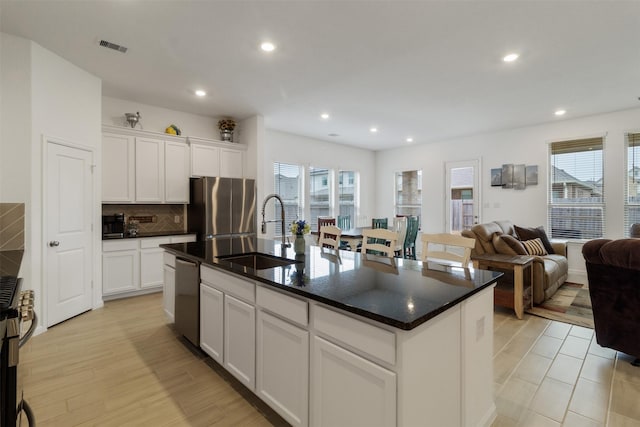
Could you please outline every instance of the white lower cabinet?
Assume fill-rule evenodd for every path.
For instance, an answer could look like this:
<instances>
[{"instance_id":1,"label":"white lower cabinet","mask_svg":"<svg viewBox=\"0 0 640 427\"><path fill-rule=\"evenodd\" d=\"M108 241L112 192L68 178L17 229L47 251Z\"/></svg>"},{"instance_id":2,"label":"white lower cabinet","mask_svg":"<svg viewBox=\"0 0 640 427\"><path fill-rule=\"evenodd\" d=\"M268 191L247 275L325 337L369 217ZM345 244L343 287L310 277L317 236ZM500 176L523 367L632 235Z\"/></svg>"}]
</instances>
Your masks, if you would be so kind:
<instances>
[{"instance_id":1,"label":"white lower cabinet","mask_svg":"<svg viewBox=\"0 0 640 427\"><path fill-rule=\"evenodd\" d=\"M169 244L171 241L170 237L161 237L159 238L148 238L140 239L140 288L143 289L162 286L164 281L164 249L158 246L162 244Z\"/></svg>"},{"instance_id":2,"label":"white lower cabinet","mask_svg":"<svg viewBox=\"0 0 640 427\"><path fill-rule=\"evenodd\" d=\"M109 242L103 242L103 254L102 259L103 265L102 274L103 295L111 295L126 292L134 291L139 289L139 254L137 241L111 241Z\"/></svg>"},{"instance_id":3,"label":"white lower cabinet","mask_svg":"<svg viewBox=\"0 0 640 427\"><path fill-rule=\"evenodd\" d=\"M257 321L257 371L256 394L293 426L308 426L309 351L309 335L308 331L276 317L259 309Z\"/></svg>"},{"instance_id":4,"label":"white lower cabinet","mask_svg":"<svg viewBox=\"0 0 640 427\"><path fill-rule=\"evenodd\" d=\"M175 314L175 256L171 254L165 253L164 256L164 262L163 271L164 275L163 294L163 306L166 316L172 324L175 320L174 312Z\"/></svg>"},{"instance_id":5,"label":"white lower cabinet","mask_svg":"<svg viewBox=\"0 0 640 427\"><path fill-rule=\"evenodd\" d=\"M316 336L313 341L312 350L313 365L311 371L311 426L391 426L396 425L396 374L322 338Z\"/></svg>"},{"instance_id":6,"label":"white lower cabinet","mask_svg":"<svg viewBox=\"0 0 640 427\"><path fill-rule=\"evenodd\" d=\"M220 291L201 282L200 287L200 347L213 359L220 364L223 365L223 355L224 317L224 294Z\"/></svg>"},{"instance_id":7,"label":"white lower cabinet","mask_svg":"<svg viewBox=\"0 0 640 427\"><path fill-rule=\"evenodd\" d=\"M224 300L224 367L241 382L251 390L255 390L255 307L225 293Z\"/></svg>"}]
</instances>

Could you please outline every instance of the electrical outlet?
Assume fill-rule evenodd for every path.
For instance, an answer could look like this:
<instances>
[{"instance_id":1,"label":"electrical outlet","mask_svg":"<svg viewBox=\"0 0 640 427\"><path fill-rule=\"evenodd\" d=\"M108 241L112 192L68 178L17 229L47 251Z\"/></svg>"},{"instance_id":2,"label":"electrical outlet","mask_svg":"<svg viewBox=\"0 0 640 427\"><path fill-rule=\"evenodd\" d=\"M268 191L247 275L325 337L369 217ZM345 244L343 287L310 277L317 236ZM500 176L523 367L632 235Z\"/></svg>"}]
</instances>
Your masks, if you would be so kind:
<instances>
[{"instance_id":1,"label":"electrical outlet","mask_svg":"<svg viewBox=\"0 0 640 427\"><path fill-rule=\"evenodd\" d=\"M180 223L180 216L176 215L175 217L174 215L174 222L176 223Z\"/></svg>"}]
</instances>

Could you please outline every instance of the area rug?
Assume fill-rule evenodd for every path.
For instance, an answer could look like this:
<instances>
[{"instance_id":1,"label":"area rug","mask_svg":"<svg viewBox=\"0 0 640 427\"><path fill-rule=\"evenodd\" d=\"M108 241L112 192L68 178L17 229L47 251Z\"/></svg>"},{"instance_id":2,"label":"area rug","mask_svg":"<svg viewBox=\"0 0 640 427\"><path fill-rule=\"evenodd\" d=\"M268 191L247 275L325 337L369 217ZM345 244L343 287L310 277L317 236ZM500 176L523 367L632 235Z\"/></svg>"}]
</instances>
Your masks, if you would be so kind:
<instances>
[{"instance_id":1,"label":"area rug","mask_svg":"<svg viewBox=\"0 0 640 427\"><path fill-rule=\"evenodd\" d=\"M552 297L542 304L526 310L528 313L545 318L562 322L590 328L594 328L593 316L591 302L587 285L565 282Z\"/></svg>"}]
</instances>

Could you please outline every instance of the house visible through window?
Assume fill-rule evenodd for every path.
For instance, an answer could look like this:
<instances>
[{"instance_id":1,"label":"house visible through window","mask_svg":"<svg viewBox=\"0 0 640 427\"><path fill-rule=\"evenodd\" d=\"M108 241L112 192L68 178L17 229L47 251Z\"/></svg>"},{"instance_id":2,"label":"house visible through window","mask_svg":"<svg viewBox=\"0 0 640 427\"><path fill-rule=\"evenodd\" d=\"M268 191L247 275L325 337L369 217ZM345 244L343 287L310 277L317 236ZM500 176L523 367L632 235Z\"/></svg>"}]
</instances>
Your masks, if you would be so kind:
<instances>
[{"instance_id":1,"label":"house visible through window","mask_svg":"<svg viewBox=\"0 0 640 427\"><path fill-rule=\"evenodd\" d=\"M332 189L330 183L330 171L327 169L310 167L309 171L310 177L309 199L310 213L309 223L310 221L311 230L317 230L318 218L320 216L330 216L332 208L331 201Z\"/></svg>"},{"instance_id":2,"label":"house visible through window","mask_svg":"<svg viewBox=\"0 0 640 427\"><path fill-rule=\"evenodd\" d=\"M295 220L301 218L304 210L303 197L303 170L301 166L297 165L274 162L274 191L283 199L285 211L285 233L290 234L288 226ZM279 220L275 224L275 235L278 236L282 233L280 220L281 210L277 201L271 200L267 209L267 220L274 219Z\"/></svg>"},{"instance_id":3,"label":"house visible through window","mask_svg":"<svg viewBox=\"0 0 640 427\"><path fill-rule=\"evenodd\" d=\"M591 138L576 140L554 142L550 144L550 155L548 220L552 238L565 238L588 239L599 238L604 235L604 222L605 214L603 172L603 138Z\"/></svg>"},{"instance_id":4,"label":"house visible through window","mask_svg":"<svg viewBox=\"0 0 640 427\"><path fill-rule=\"evenodd\" d=\"M626 139L627 153L627 166L625 170L625 181L626 179L625 194L624 221L624 235L628 238L630 226L635 223L640 223L640 133L628 133Z\"/></svg>"},{"instance_id":5,"label":"house visible through window","mask_svg":"<svg viewBox=\"0 0 640 427\"><path fill-rule=\"evenodd\" d=\"M395 211L396 215L413 216L418 216L420 219L422 203L422 170L409 171L397 172L395 175Z\"/></svg>"},{"instance_id":6,"label":"house visible through window","mask_svg":"<svg viewBox=\"0 0 640 427\"><path fill-rule=\"evenodd\" d=\"M356 218L358 206L358 195L359 191L357 185L356 172L352 171L339 171L338 176L338 216L344 219L341 226L347 225L349 229L356 226Z\"/></svg>"}]
</instances>

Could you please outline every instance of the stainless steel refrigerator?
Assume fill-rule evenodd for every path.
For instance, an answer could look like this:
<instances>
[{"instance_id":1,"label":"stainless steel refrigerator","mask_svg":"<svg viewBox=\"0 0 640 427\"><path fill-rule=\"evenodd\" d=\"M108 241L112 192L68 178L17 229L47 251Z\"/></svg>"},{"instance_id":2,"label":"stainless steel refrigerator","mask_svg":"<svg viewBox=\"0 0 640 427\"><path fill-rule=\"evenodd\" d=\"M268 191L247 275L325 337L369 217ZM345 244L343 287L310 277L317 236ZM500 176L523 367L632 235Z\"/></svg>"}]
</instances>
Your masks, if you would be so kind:
<instances>
[{"instance_id":1,"label":"stainless steel refrigerator","mask_svg":"<svg viewBox=\"0 0 640 427\"><path fill-rule=\"evenodd\" d=\"M221 236L238 235L256 235L256 191L255 180L251 179L211 177L190 178L190 203L188 207L188 225L189 231L198 233L198 240L206 240Z\"/></svg>"},{"instance_id":2,"label":"stainless steel refrigerator","mask_svg":"<svg viewBox=\"0 0 640 427\"><path fill-rule=\"evenodd\" d=\"M191 178L190 185L190 203L187 209L188 228L190 232L196 232L199 240L208 240L205 250L226 254L238 247L239 252L255 250L253 247L256 234L256 192L255 181L251 179L239 179L212 177ZM195 345L199 347L199 264L193 260L176 257L175 294L175 328ZM231 239L227 237L245 237L240 239Z\"/></svg>"}]
</instances>

